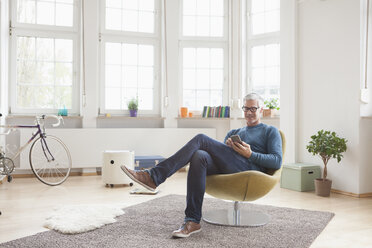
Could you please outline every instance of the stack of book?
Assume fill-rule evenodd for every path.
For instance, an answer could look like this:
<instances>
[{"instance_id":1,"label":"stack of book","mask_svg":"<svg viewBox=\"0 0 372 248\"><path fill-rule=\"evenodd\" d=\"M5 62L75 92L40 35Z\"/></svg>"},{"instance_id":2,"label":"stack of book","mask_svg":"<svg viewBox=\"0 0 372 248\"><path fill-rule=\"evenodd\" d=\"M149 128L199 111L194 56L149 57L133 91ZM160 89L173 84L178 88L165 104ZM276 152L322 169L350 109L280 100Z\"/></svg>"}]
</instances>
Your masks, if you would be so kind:
<instances>
[{"instance_id":1,"label":"stack of book","mask_svg":"<svg viewBox=\"0 0 372 248\"><path fill-rule=\"evenodd\" d=\"M202 116L204 118L229 118L230 116L230 107L228 106L218 106L214 107L208 106L204 106Z\"/></svg>"}]
</instances>

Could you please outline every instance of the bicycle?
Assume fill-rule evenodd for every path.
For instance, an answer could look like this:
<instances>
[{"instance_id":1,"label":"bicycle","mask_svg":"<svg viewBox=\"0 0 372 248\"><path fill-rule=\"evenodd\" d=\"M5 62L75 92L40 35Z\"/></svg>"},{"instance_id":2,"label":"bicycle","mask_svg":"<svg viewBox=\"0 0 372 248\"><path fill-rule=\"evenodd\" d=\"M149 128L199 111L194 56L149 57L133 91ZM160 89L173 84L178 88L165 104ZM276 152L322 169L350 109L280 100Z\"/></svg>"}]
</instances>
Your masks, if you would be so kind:
<instances>
[{"instance_id":1,"label":"bicycle","mask_svg":"<svg viewBox=\"0 0 372 248\"><path fill-rule=\"evenodd\" d=\"M15 168L14 161L27 146L33 141L29 153L29 160L30 166L37 179L43 183L50 186L54 186L62 184L68 177L70 173L72 165L71 156L67 146L58 138L54 136L46 134L44 123L46 118L53 118L57 119L57 123L52 124L53 128L59 126L63 120L62 116L50 115L35 116L35 125L0 125L0 128L5 128L9 129L6 133L2 133L2 135L7 135L15 129L24 128L33 128L37 129L32 135L30 139L22 146L10 157L7 157L6 149L3 149L0 145L0 181L3 174L3 179L6 175L9 183L13 180L11 174Z\"/></svg>"}]
</instances>

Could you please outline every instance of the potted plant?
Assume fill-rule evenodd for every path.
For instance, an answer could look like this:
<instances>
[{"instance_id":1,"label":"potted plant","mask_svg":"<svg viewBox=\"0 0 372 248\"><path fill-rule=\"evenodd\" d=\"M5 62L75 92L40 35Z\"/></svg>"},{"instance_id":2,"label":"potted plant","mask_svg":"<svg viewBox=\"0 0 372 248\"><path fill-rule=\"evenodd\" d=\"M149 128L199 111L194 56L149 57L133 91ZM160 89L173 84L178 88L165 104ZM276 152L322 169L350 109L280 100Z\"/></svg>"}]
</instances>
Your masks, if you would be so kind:
<instances>
[{"instance_id":1,"label":"potted plant","mask_svg":"<svg viewBox=\"0 0 372 248\"><path fill-rule=\"evenodd\" d=\"M279 110L280 109L279 104L279 99L277 98L272 98L268 100L266 100L264 101L265 109L263 111L263 117L271 116L271 117L275 115L277 110Z\"/></svg>"},{"instance_id":2,"label":"potted plant","mask_svg":"<svg viewBox=\"0 0 372 248\"><path fill-rule=\"evenodd\" d=\"M347 144L346 146L347 141L343 138L338 137L335 132L321 130L315 135L311 136L311 140L306 147L309 152L314 155L319 155L324 163L323 177L314 180L315 186L316 194L320 196L329 196L331 188L332 181L326 178L327 176L327 164L331 158L336 158L338 163L340 162L343 156L342 154L347 150Z\"/></svg>"},{"instance_id":3,"label":"potted plant","mask_svg":"<svg viewBox=\"0 0 372 248\"><path fill-rule=\"evenodd\" d=\"M138 98L134 99L134 98L130 100L127 105L130 112L130 117L135 117L137 116L138 106Z\"/></svg>"}]
</instances>

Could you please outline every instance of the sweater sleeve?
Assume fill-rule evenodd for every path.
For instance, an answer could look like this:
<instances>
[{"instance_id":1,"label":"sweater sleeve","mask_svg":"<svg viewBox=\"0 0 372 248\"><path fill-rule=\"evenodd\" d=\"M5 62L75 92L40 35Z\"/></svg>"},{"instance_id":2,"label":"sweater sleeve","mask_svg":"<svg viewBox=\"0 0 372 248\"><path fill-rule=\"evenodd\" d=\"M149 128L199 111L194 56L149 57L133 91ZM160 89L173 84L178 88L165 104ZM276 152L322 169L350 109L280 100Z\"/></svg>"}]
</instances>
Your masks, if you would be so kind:
<instances>
[{"instance_id":1,"label":"sweater sleeve","mask_svg":"<svg viewBox=\"0 0 372 248\"><path fill-rule=\"evenodd\" d=\"M273 127L268 130L267 131L266 139L267 149L267 154L260 153L256 152L252 152L251 156L249 160L258 165L265 168L275 169L276 170L280 168L281 167L282 159L282 144L281 137L279 131L275 128Z\"/></svg>"}]
</instances>

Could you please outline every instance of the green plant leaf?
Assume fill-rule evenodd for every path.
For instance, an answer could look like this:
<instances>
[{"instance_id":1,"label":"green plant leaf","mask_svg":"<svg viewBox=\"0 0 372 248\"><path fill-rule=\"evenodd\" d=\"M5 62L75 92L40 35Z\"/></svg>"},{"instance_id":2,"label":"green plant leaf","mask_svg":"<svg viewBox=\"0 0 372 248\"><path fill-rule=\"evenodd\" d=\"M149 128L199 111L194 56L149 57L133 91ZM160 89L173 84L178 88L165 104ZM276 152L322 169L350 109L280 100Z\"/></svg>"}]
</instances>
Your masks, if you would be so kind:
<instances>
[{"instance_id":1,"label":"green plant leaf","mask_svg":"<svg viewBox=\"0 0 372 248\"><path fill-rule=\"evenodd\" d=\"M127 105L129 110L138 110L138 98L134 99L134 98L130 100Z\"/></svg>"},{"instance_id":2,"label":"green plant leaf","mask_svg":"<svg viewBox=\"0 0 372 248\"><path fill-rule=\"evenodd\" d=\"M322 157L323 161L328 161L329 158L333 158L337 159L338 164L342 160L343 156L342 152L343 153L347 151L347 140L343 138L337 136L336 132L332 132L327 130L325 131L322 129L317 132L317 134L310 137L311 139L306 147L309 153L313 155L318 155Z\"/></svg>"},{"instance_id":3,"label":"green plant leaf","mask_svg":"<svg viewBox=\"0 0 372 248\"><path fill-rule=\"evenodd\" d=\"M265 100L264 103L265 107L269 109L274 109L278 110L280 109L279 104L279 99L277 98L270 98L272 99Z\"/></svg>"}]
</instances>

